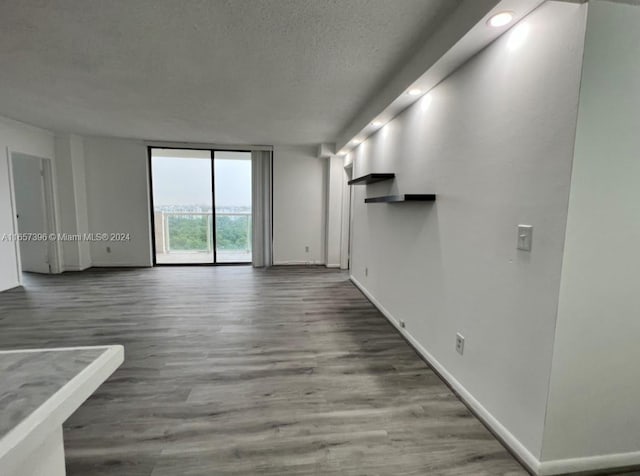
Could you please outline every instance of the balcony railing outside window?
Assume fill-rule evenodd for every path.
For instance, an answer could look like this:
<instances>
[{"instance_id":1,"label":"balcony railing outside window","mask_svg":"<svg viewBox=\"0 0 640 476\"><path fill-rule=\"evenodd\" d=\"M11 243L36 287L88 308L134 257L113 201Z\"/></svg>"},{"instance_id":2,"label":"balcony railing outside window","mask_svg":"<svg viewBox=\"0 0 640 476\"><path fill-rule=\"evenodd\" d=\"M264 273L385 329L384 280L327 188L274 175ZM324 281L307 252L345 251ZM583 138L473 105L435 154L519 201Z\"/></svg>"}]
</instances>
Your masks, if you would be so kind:
<instances>
[{"instance_id":1,"label":"balcony railing outside window","mask_svg":"<svg viewBox=\"0 0 640 476\"><path fill-rule=\"evenodd\" d=\"M155 219L155 235L157 259L159 263L168 262L179 262L181 257L188 262L195 260L202 260L202 254L213 255L213 248L215 243L219 261L226 262L251 262L252 215L250 211L244 212L216 212L216 240L213 239L213 212L178 212L156 211L154 215Z\"/></svg>"}]
</instances>

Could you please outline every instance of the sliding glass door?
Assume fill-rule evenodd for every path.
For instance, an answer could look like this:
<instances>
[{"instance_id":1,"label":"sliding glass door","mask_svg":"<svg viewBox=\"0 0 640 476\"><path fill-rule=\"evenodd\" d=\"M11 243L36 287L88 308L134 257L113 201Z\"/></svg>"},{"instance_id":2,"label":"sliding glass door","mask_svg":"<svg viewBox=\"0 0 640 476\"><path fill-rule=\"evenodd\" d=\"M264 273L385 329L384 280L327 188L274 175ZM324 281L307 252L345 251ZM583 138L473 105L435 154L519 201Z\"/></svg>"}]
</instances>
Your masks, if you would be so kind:
<instances>
[{"instance_id":1,"label":"sliding glass door","mask_svg":"<svg viewBox=\"0 0 640 476\"><path fill-rule=\"evenodd\" d=\"M244 262L252 262L251 239L252 213L251 152L225 151L214 151L215 203L216 218L215 223L217 263Z\"/></svg>"},{"instance_id":2,"label":"sliding glass door","mask_svg":"<svg viewBox=\"0 0 640 476\"><path fill-rule=\"evenodd\" d=\"M150 148L150 166L152 189L152 217L154 232L154 249L155 263L159 265L169 265L250 263L252 259L251 246L251 152Z\"/></svg>"}]
</instances>

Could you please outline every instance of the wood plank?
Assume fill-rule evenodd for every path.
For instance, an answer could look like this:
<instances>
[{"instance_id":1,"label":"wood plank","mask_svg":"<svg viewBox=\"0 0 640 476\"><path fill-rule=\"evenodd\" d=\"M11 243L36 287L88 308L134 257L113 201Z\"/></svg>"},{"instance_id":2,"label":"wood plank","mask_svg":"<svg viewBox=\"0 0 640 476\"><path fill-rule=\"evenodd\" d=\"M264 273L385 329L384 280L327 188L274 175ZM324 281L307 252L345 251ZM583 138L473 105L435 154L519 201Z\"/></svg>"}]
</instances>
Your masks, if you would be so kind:
<instances>
[{"instance_id":1,"label":"wood plank","mask_svg":"<svg viewBox=\"0 0 640 476\"><path fill-rule=\"evenodd\" d=\"M0 293L0 349L124 344L127 358L121 367L64 425L69 476L269 475L526 475L525 471L438 378L351 283L344 272L316 267L277 267L266 271L243 267L182 267L149 269L97 270L53 276L26 276L26 288Z\"/></svg>"}]
</instances>

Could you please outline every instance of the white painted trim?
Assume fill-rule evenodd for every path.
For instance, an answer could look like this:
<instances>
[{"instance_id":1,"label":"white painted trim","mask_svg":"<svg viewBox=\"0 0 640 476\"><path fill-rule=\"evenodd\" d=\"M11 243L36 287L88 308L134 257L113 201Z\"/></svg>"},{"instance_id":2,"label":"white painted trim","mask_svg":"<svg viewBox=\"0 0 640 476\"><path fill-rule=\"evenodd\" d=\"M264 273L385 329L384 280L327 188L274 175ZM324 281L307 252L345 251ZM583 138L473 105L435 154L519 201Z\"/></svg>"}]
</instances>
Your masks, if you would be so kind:
<instances>
[{"instance_id":1,"label":"white painted trim","mask_svg":"<svg viewBox=\"0 0 640 476\"><path fill-rule=\"evenodd\" d=\"M310 265L324 265L326 264L322 261L280 261L278 262L274 262L275 267L276 266L289 266Z\"/></svg>"},{"instance_id":2,"label":"white painted trim","mask_svg":"<svg viewBox=\"0 0 640 476\"><path fill-rule=\"evenodd\" d=\"M502 441L520 460L532 473L539 474L540 461L511 433L459 382L447 371L445 367L418 342L406 329L401 327L396 319L368 291L365 287L352 276L349 277L354 284L387 319L414 347L421 355L442 377L455 391L463 402L472 409L476 416L498 436Z\"/></svg>"},{"instance_id":3,"label":"white painted trim","mask_svg":"<svg viewBox=\"0 0 640 476\"><path fill-rule=\"evenodd\" d=\"M126 262L99 262L101 261L96 262L92 262L90 267L101 267L106 268L110 267L127 268L147 268L154 267L149 263L131 263L130 261Z\"/></svg>"},{"instance_id":4,"label":"white painted trim","mask_svg":"<svg viewBox=\"0 0 640 476\"><path fill-rule=\"evenodd\" d=\"M44 349L33 349L2 351L0 354L29 353L48 351L70 351L92 349L105 349L101 354L8 433L0 439L0 467L9 474L19 468L21 463L43 444L53 431L60 427L77 409L124 361L124 348L120 345L106 346Z\"/></svg>"},{"instance_id":5,"label":"white painted trim","mask_svg":"<svg viewBox=\"0 0 640 476\"><path fill-rule=\"evenodd\" d=\"M58 188L57 181L57 170L55 160L44 158L42 163L43 169L43 179L44 187L45 207L47 219L48 232L59 234L61 220L59 219L60 215L57 192ZM62 260L63 255L62 242L57 240L53 243L49 243L51 274L58 274L63 271Z\"/></svg>"},{"instance_id":6,"label":"white painted trim","mask_svg":"<svg viewBox=\"0 0 640 476\"><path fill-rule=\"evenodd\" d=\"M41 161L43 169L43 193L45 200L44 206L47 223L46 228L46 233L51 233L60 234L59 223L61 223L58 205L56 169L54 159L50 157L45 157L19 151L11 147L7 147L7 158L9 170L9 185L11 197L11 206L13 217L14 234L18 234L19 230L17 219L17 208L15 196L15 186L13 172L13 154L18 154L28 156ZM62 262L62 243L58 240L54 243L49 243L48 256L51 274L58 274L63 271ZM15 241L18 270L18 283L22 286L22 267L19 242Z\"/></svg>"},{"instance_id":7,"label":"white painted trim","mask_svg":"<svg viewBox=\"0 0 640 476\"><path fill-rule=\"evenodd\" d=\"M326 264L325 266L328 268L337 268L339 269L341 267L339 263L337 264Z\"/></svg>"},{"instance_id":8,"label":"white painted trim","mask_svg":"<svg viewBox=\"0 0 640 476\"><path fill-rule=\"evenodd\" d=\"M350 234L353 214L352 193L351 186L348 185L348 180L353 174L353 162L345 165L342 177L342 192L341 203L342 213L341 217L340 260L340 267L345 270L349 269L350 249L349 250Z\"/></svg>"},{"instance_id":9,"label":"white painted trim","mask_svg":"<svg viewBox=\"0 0 640 476\"><path fill-rule=\"evenodd\" d=\"M92 267L92 265L83 266L79 265L65 265L64 267L64 271L74 271L74 272L87 270L88 269Z\"/></svg>"},{"instance_id":10,"label":"white painted trim","mask_svg":"<svg viewBox=\"0 0 640 476\"><path fill-rule=\"evenodd\" d=\"M21 284L17 284L10 287L0 290L0 294L4 293L11 290L23 287L23 285Z\"/></svg>"},{"instance_id":11,"label":"white painted trim","mask_svg":"<svg viewBox=\"0 0 640 476\"><path fill-rule=\"evenodd\" d=\"M151 204L153 192L151 188L151 162L150 153L147 148L147 155L145 162L145 167L146 207L148 211L146 219L148 230L147 243L148 241L147 258L147 262L145 266L150 267L154 267L154 238L153 234L155 233L154 224L152 218L154 211ZM91 262L93 259L91 256Z\"/></svg>"},{"instance_id":12,"label":"white painted trim","mask_svg":"<svg viewBox=\"0 0 640 476\"><path fill-rule=\"evenodd\" d=\"M501 440L529 471L539 476L553 476L565 474L603 470L612 470L631 467L640 466L640 451L635 452L547 461L540 461L506 428L459 382L447 371L445 367L416 340L405 328L400 327L399 323L385 307L381 305L373 295L354 277L350 276L352 282L405 338L454 390L458 396L492 432L498 436Z\"/></svg>"},{"instance_id":13,"label":"white painted trim","mask_svg":"<svg viewBox=\"0 0 640 476\"><path fill-rule=\"evenodd\" d=\"M574 458L541 462L538 472L538 476L550 476L580 472L588 472L600 470L612 470L640 466L640 451L635 452L604 455L588 457Z\"/></svg>"},{"instance_id":14,"label":"white painted trim","mask_svg":"<svg viewBox=\"0 0 640 476\"><path fill-rule=\"evenodd\" d=\"M18 227L16 207L15 188L13 177L12 152L11 147L6 147L6 151L8 167L8 178L10 197L10 204L12 216L13 231L14 237L18 232ZM22 269L21 259L19 245L17 239L14 243L14 250L16 258L17 286L23 286L21 269Z\"/></svg>"},{"instance_id":15,"label":"white painted trim","mask_svg":"<svg viewBox=\"0 0 640 476\"><path fill-rule=\"evenodd\" d=\"M247 144L243 145L235 144L224 144L204 143L182 142L160 141L153 141L145 140L144 142L148 147L161 148L184 148L229 150L250 151L273 151L274 147L271 145L257 145Z\"/></svg>"}]
</instances>

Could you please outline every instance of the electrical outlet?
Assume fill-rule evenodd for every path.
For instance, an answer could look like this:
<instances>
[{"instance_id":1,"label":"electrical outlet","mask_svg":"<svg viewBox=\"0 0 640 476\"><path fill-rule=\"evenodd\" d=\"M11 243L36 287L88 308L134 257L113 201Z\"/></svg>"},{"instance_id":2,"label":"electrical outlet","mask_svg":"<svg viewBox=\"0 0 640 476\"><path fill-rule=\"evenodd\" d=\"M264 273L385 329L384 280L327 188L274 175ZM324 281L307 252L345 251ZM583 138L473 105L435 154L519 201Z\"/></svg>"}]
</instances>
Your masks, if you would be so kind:
<instances>
[{"instance_id":1,"label":"electrical outlet","mask_svg":"<svg viewBox=\"0 0 640 476\"><path fill-rule=\"evenodd\" d=\"M456 351L461 355L463 355L464 351L464 342L465 340L463 336L459 333L457 333L456 336Z\"/></svg>"},{"instance_id":2,"label":"electrical outlet","mask_svg":"<svg viewBox=\"0 0 640 476\"><path fill-rule=\"evenodd\" d=\"M309 246L305 246L305 252L308 253L310 249Z\"/></svg>"},{"instance_id":3,"label":"electrical outlet","mask_svg":"<svg viewBox=\"0 0 640 476\"><path fill-rule=\"evenodd\" d=\"M106 252L109 253L111 253L111 247L107 246L106 248Z\"/></svg>"},{"instance_id":4,"label":"electrical outlet","mask_svg":"<svg viewBox=\"0 0 640 476\"><path fill-rule=\"evenodd\" d=\"M366 267L365 270L365 276L368 277L368 267Z\"/></svg>"},{"instance_id":5,"label":"electrical outlet","mask_svg":"<svg viewBox=\"0 0 640 476\"><path fill-rule=\"evenodd\" d=\"M405 328L406 326L405 321L403 320L399 320L399 324L401 328Z\"/></svg>"}]
</instances>

